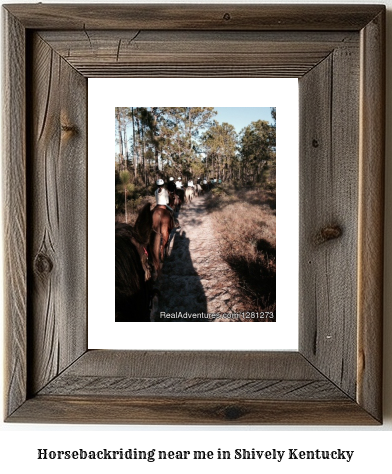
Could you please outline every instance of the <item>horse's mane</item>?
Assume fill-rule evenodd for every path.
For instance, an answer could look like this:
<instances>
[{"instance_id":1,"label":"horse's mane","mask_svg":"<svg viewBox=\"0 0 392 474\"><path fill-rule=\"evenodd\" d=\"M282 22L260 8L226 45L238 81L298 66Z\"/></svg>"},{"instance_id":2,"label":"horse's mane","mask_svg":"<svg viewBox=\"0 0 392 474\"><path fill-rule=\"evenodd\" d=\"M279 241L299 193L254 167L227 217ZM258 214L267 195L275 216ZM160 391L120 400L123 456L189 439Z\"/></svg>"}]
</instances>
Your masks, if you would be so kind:
<instances>
[{"instance_id":1,"label":"horse's mane","mask_svg":"<svg viewBox=\"0 0 392 474\"><path fill-rule=\"evenodd\" d=\"M151 207L150 203L146 203L140 212L134 226L133 231L133 236L138 242L144 246L148 246L147 245L149 241L152 229L152 216Z\"/></svg>"}]
</instances>

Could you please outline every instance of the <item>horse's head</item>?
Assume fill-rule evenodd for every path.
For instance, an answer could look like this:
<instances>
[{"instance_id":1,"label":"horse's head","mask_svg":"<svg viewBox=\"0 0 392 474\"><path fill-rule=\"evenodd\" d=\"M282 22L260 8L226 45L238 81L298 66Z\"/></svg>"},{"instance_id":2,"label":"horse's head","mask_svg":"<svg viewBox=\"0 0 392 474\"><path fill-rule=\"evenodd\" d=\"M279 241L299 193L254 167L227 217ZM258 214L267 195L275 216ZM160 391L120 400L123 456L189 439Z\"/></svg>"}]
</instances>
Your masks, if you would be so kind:
<instances>
[{"instance_id":1,"label":"horse's head","mask_svg":"<svg viewBox=\"0 0 392 474\"><path fill-rule=\"evenodd\" d=\"M150 314L149 307L149 293L148 278L150 278L150 269L149 269L142 243L138 243L135 236L134 229L131 225L123 223L116 223L115 230L115 283L116 321L149 321Z\"/></svg>"},{"instance_id":2,"label":"horse's head","mask_svg":"<svg viewBox=\"0 0 392 474\"><path fill-rule=\"evenodd\" d=\"M151 207L150 203L146 203L140 212L135 223L134 228L134 236L137 241L144 246L148 244L152 230L152 222L153 224Z\"/></svg>"}]
</instances>

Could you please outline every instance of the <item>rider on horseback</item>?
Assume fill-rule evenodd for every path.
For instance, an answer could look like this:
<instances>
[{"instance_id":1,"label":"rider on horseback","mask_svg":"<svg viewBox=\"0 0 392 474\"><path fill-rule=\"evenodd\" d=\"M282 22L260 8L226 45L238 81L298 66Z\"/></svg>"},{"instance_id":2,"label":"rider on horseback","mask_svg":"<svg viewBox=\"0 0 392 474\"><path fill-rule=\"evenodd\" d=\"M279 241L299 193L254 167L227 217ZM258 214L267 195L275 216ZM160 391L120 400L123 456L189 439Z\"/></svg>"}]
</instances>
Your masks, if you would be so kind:
<instances>
[{"instance_id":1,"label":"rider on horseback","mask_svg":"<svg viewBox=\"0 0 392 474\"><path fill-rule=\"evenodd\" d=\"M157 206L164 206L170 210L173 213L173 209L168 205L169 203L169 195L167 189L164 188L164 182L162 179L158 179L156 183L158 187L155 192L155 194L156 202Z\"/></svg>"},{"instance_id":2,"label":"rider on horseback","mask_svg":"<svg viewBox=\"0 0 392 474\"><path fill-rule=\"evenodd\" d=\"M176 184L174 183L174 179L175 178L171 177L170 176L169 181L167 185L167 189L169 193L174 192L175 192L176 188Z\"/></svg>"},{"instance_id":3,"label":"rider on horseback","mask_svg":"<svg viewBox=\"0 0 392 474\"><path fill-rule=\"evenodd\" d=\"M176 193L179 197L182 204L184 201L185 194L183 188L182 190L183 186L181 179L183 178L179 177L175 184L176 186Z\"/></svg>"},{"instance_id":4,"label":"rider on horseback","mask_svg":"<svg viewBox=\"0 0 392 474\"><path fill-rule=\"evenodd\" d=\"M170 176L169 181L167 184L167 188L169 195L169 202L175 209L176 207L175 202L176 202L175 198L176 194L176 185L172 176L171 178Z\"/></svg>"},{"instance_id":5,"label":"rider on horseback","mask_svg":"<svg viewBox=\"0 0 392 474\"><path fill-rule=\"evenodd\" d=\"M183 178L179 177L176 182L175 185L176 183L176 188L179 189L181 189L183 186L182 179Z\"/></svg>"},{"instance_id":6,"label":"rider on horseback","mask_svg":"<svg viewBox=\"0 0 392 474\"><path fill-rule=\"evenodd\" d=\"M173 213L173 209L169 205L169 194L166 188L165 189L163 179L158 179L156 183L158 187L155 192L156 204L153 212L153 216L152 228L153 232L151 242L151 246L153 255L154 269L153 279L155 280L159 274L163 260L168 248L170 233L175 224Z\"/></svg>"}]
</instances>

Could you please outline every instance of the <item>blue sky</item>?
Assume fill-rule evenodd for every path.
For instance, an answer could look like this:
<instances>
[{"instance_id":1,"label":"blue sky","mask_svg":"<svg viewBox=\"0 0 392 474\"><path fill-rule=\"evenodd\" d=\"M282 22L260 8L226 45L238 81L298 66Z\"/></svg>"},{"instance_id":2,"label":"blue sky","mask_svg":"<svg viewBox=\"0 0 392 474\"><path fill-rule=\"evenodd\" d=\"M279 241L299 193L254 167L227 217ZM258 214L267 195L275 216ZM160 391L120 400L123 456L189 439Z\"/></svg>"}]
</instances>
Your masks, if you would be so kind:
<instances>
[{"instance_id":1,"label":"blue sky","mask_svg":"<svg viewBox=\"0 0 392 474\"><path fill-rule=\"evenodd\" d=\"M215 118L219 123L227 122L235 127L237 134L246 126L255 121L260 120L272 121L271 115L271 111L270 107L214 107L218 114Z\"/></svg>"}]
</instances>

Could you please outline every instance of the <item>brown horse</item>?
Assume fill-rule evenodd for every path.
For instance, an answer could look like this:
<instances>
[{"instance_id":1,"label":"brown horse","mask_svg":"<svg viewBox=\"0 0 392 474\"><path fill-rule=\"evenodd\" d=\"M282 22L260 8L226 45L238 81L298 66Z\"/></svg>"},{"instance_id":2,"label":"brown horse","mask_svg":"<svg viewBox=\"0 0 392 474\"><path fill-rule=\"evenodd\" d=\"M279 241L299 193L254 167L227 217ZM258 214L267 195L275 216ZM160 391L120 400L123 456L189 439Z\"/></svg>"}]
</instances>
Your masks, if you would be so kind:
<instances>
[{"instance_id":1,"label":"brown horse","mask_svg":"<svg viewBox=\"0 0 392 474\"><path fill-rule=\"evenodd\" d=\"M141 211L133 227L128 224L116 223L115 228L115 322L127 322L136 321L141 322L150 321L150 303L152 296L152 283L149 258L147 249L151 238L152 228L152 212L148 202Z\"/></svg>"},{"instance_id":2,"label":"brown horse","mask_svg":"<svg viewBox=\"0 0 392 474\"><path fill-rule=\"evenodd\" d=\"M169 192L169 205L174 211L178 212L180 207L181 202L180 201L180 197L174 192Z\"/></svg>"},{"instance_id":3,"label":"brown horse","mask_svg":"<svg viewBox=\"0 0 392 474\"><path fill-rule=\"evenodd\" d=\"M183 189L179 188L177 188L175 192L179 198L179 209L184 202L185 200L185 191Z\"/></svg>"},{"instance_id":4,"label":"brown horse","mask_svg":"<svg viewBox=\"0 0 392 474\"><path fill-rule=\"evenodd\" d=\"M174 220L171 212L167 209L165 205L156 205L153 212L152 235L151 233L150 244L153 256L153 263L157 275L159 275L162 263L167 252L170 234L174 226Z\"/></svg>"}]
</instances>

